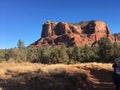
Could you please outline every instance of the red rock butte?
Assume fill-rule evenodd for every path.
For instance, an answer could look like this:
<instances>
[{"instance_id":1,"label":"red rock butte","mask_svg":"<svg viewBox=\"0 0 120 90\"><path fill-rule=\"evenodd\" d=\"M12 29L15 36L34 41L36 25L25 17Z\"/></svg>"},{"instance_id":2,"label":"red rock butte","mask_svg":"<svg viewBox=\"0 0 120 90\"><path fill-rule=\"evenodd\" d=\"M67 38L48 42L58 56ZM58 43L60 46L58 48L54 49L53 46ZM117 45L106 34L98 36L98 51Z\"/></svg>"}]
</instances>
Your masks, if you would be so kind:
<instances>
[{"instance_id":1,"label":"red rock butte","mask_svg":"<svg viewBox=\"0 0 120 90\"><path fill-rule=\"evenodd\" d=\"M47 22L43 24L42 29L41 38L35 42L34 46L35 48L43 46L53 45L57 45L64 44L67 46L71 46L76 45L80 47L86 45L90 46L97 41L99 41L101 38L106 36L107 37L113 42L117 42L120 43L120 34L119 36L117 35L112 35L109 28L106 23L101 21L97 21L93 20L94 21L89 21L77 23L75 24L71 23L59 22L55 22L47 21Z\"/></svg>"}]
</instances>

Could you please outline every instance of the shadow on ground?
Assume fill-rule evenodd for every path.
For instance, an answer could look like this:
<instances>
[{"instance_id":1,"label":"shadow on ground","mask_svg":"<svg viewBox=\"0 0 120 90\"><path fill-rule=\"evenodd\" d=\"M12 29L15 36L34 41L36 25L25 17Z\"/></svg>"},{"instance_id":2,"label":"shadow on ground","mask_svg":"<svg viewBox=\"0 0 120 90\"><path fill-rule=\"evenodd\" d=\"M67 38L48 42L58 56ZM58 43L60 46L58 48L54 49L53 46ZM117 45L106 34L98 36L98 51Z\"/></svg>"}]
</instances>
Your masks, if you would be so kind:
<instances>
[{"instance_id":1,"label":"shadow on ground","mask_svg":"<svg viewBox=\"0 0 120 90\"><path fill-rule=\"evenodd\" d=\"M0 79L0 87L4 89L2 90L79 90L77 89L82 90L89 90L85 88L88 86L86 85L88 85L89 81L87 81L87 75L82 73L72 73L72 74L64 72L65 71L58 73L43 73L42 71L38 70L38 71L31 73L32 72L24 73L20 73L16 75L11 78L6 80Z\"/></svg>"},{"instance_id":2,"label":"shadow on ground","mask_svg":"<svg viewBox=\"0 0 120 90\"><path fill-rule=\"evenodd\" d=\"M114 90L115 86L114 88L114 85L112 81L112 77L113 71L111 71L103 69L97 70L99 69L89 69L91 74L93 77L94 78L97 80L93 82L93 83L95 90Z\"/></svg>"}]
</instances>

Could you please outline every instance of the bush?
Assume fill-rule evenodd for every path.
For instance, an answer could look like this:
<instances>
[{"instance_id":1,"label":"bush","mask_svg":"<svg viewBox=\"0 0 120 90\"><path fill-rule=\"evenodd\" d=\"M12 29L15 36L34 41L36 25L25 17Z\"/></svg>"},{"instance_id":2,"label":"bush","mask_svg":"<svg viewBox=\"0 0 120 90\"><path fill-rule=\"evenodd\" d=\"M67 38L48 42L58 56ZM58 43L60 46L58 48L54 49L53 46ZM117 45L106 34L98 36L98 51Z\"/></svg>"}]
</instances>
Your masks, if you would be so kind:
<instances>
[{"instance_id":1,"label":"bush","mask_svg":"<svg viewBox=\"0 0 120 90\"><path fill-rule=\"evenodd\" d=\"M71 64L83 62L113 62L115 58L120 57L120 45L116 43L113 44L108 38L104 37L105 38L101 38L101 40L99 42L99 46L97 47L92 47L92 48L86 45L83 47L79 47L75 46L71 47L66 47L66 46L62 44L61 46L53 46L38 48L37 49L31 48L27 48L17 49L19 48L8 49L0 50L0 62L5 61L23 62L30 62L37 63L52 64L63 63L67 64Z\"/></svg>"},{"instance_id":2,"label":"bush","mask_svg":"<svg viewBox=\"0 0 120 90\"><path fill-rule=\"evenodd\" d=\"M103 38L101 38L99 42L99 50L98 55L102 61L103 62L112 62L113 61L112 58L114 55L114 50L113 45L110 40L109 38L105 37Z\"/></svg>"},{"instance_id":3,"label":"bush","mask_svg":"<svg viewBox=\"0 0 120 90\"><path fill-rule=\"evenodd\" d=\"M56 64L57 63L67 63L68 59L68 56L65 49L63 48L56 48L51 52L50 57L50 63Z\"/></svg>"}]
</instances>

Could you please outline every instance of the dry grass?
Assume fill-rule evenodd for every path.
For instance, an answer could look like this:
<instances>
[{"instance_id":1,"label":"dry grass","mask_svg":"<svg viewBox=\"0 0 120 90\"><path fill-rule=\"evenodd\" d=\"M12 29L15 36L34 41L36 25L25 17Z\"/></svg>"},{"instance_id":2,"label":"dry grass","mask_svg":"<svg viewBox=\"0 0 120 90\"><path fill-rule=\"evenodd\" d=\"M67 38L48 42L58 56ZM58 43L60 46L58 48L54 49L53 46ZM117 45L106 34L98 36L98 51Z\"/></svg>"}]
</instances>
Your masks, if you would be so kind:
<instances>
[{"instance_id":1,"label":"dry grass","mask_svg":"<svg viewBox=\"0 0 120 90\"><path fill-rule=\"evenodd\" d=\"M98 63L95 62L91 63L84 63L72 65L70 66L82 68L84 69L86 68L97 69L101 69L112 70L112 64L110 63Z\"/></svg>"},{"instance_id":2,"label":"dry grass","mask_svg":"<svg viewBox=\"0 0 120 90\"><path fill-rule=\"evenodd\" d=\"M44 66L46 65L39 64L25 63L12 63L14 62L10 63L2 62L4 63L0 63L0 69L1 67L0 72L0 78L2 78L6 79L10 78L10 75L14 73L14 74L28 72L32 72L38 69L43 67Z\"/></svg>"},{"instance_id":3,"label":"dry grass","mask_svg":"<svg viewBox=\"0 0 120 90\"><path fill-rule=\"evenodd\" d=\"M17 73L15 74L19 73L30 72L37 71L38 69L42 70L42 71L47 73L52 72L52 73L63 70L67 72L75 72L80 71L80 69L84 71L85 70L87 70L87 68L95 69L99 69L97 70L101 69L112 70L112 64L108 64L98 63L94 62L96 63L85 63L70 65L59 64L47 65L35 63L10 63L2 62L4 63L0 63L0 69L1 67L0 72L0 78L8 79L8 77L9 75L10 74L13 73ZM9 73L7 74L5 73Z\"/></svg>"},{"instance_id":4,"label":"dry grass","mask_svg":"<svg viewBox=\"0 0 120 90\"><path fill-rule=\"evenodd\" d=\"M64 77L65 76L61 77L61 76L59 77L62 78L60 81L62 80L63 82L59 83L61 86L64 81L63 78L64 79L68 79L67 77L70 76L69 79L70 78L75 78L78 74L83 76L81 77L86 77L86 75L88 76L87 79L89 81L94 85L91 86L96 86L96 89L98 84L98 87L100 83L100 85L104 85L103 82L107 82L108 83L108 87L110 86L114 86L111 83L111 78L110 74L111 74L113 69L112 68L112 64L108 63L107 64L99 63L93 62L95 63L85 63L69 65L59 64L46 65L37 63L15 63L11 62L11 63L2 62L1 64L0 62L0 81L2 78L3 82L5 80L13 80L14 77L18 78L14 80L22 80L17 82L22 82L26 80L23 78L28 78L29 76L30 82L31 80L30 78L33 78L37 76L37 77L42 78L39 76L43 75L44 77L44 79L46 79L44 75L47 75L48 81L50 80L54 80L51 82L55 81L56 82L58 81L53 79L56 77L52 77L52 75L55 76L53 75L67 75ZM88 90L98 90L93 88L91 89ZM114 87L109 87L112 89L108 89L110 90L114 89L113 88ZM76 76L72 77L69 75L74 75ZM0 86L0 90L2 90L2 86ZM70 82L72 81L68 81L66 82ZM0 85L2 84L4 83L0 83ZM59 80L59 78L56 78L57 79ZM85 87L87 87L86 85ZM14 88L13 90L15 90ZM45 90L47 90L46 88ZM101 88L100 90L102 90ZM36 75L37 74L39 75ZM35 84L35 81L34 82ZM9 88L9 85L8 86Z\"/></svg>"}]
</instances>

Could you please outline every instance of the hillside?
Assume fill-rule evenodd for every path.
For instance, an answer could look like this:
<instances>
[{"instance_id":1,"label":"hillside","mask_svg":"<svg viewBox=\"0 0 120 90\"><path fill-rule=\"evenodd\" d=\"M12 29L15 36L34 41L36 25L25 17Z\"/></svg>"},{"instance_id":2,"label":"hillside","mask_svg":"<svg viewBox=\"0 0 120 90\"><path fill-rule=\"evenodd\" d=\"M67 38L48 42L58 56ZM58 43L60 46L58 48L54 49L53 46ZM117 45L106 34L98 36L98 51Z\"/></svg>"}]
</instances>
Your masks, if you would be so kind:
<instances>
[{"instance_id":1,"label":"hillside","mask_svg":"<svg viewBox=\"0 0 120 90\"><path fill-rule=\"evenodd\" d=\"M90 46L94 44L99 41L102 37L107 37L113 42L115 42L120 43L120 39L119 35L115 34L111 34L109 27L106 23L101 21L93 20L94 21L89 21L77 23L75 24L63 22L54 22L48 21L45 23L44 23L42 27L41 38L34 43L33 42L33 47L37 48L43 46L56 45L65 44L67 46L71 46L75 45L80 47L83 46L87 45Z\"/></svg>"},{"instance_id":2,"label":"hillside","mask_svg":"<svg viewBox=\"0 0 120 90\"><path fill-rule=\"evenodd\" d=\"M0 70L0 90L114 90L114 86L112 82L112 77L111 79L113 69L112 68L112 64L93 63L87 63L71 65L56 64L52 65L47 65L35 63L34 64L30 63L18 63L20 64L14 63L0 63L0 68L3 68L1 69Z\"/></svg>"}]
</instances>

